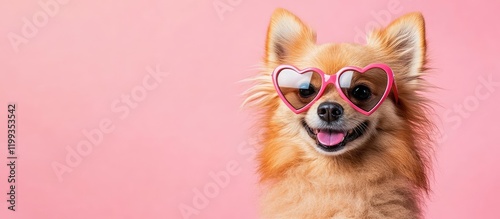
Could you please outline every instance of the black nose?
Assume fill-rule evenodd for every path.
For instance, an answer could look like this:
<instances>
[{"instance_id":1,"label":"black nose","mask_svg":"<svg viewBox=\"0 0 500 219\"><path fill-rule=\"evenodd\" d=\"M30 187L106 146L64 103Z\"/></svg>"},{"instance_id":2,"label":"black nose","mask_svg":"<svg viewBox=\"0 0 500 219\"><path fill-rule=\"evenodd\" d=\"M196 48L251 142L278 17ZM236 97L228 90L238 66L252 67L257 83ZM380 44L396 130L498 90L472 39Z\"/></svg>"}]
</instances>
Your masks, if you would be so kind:
<instances>
[{"instance_id":1,"label":"black nose","mask_svg":"<svg viewBox=\"0 0 500 219\"><path fill-rule=\"evenodd\" d=\"M323 120L327 122L331 122L336 120L340 118L342 116L343 112L343 108L340 104L332 102L324 102L319 105L319 106L317 110L318 116Z\"/></svg>"}]
</instances>

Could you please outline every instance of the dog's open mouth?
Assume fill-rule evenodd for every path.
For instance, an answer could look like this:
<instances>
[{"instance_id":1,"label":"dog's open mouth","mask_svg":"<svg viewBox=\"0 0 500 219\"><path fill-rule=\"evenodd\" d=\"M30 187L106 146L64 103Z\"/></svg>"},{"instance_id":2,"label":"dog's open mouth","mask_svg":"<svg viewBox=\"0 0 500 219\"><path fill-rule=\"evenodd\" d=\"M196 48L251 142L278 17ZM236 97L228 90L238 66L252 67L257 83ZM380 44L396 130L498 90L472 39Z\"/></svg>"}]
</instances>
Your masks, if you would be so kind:
<instances>
[{"instance_id":1,"label":"dog's open mouth","mask_svg":"<svg viewBox=\"0 0 500 219\"><path fill-rule=\"evenodd\" d=\"M358 138L364 134L368 127L369 123L368 121L361 123L353 129L347 130L325 129L314 129L308 126L304 120L302 123L304 127L312 139L313 138L315 140L319 148L326 152L334 152L339 151L343 149L347 143L353 141Z\"/></svg>"}]
</instances>

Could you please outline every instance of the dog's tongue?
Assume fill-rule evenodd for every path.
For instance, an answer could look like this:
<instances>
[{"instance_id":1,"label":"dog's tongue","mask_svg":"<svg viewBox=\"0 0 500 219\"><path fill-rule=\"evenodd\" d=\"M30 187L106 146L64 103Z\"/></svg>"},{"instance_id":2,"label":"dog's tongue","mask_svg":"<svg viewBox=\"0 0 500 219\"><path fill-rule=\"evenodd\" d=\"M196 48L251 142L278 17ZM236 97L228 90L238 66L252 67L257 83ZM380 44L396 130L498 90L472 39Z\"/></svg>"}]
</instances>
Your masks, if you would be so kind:
<instances>
[{"instance_id":1,"label":"dog's tongue","mask_svg":"<svg viewBox=\"0 0 500 219\"><path fill-rule=\"evenodd\" d=\"M326 146L333 146L338 144L342 142L345 136L346 135L342 132L334 132L327 130L320 130L318 134L317 133L317 138L321 144L322 144Z\"/></svg>"}]
</instances>

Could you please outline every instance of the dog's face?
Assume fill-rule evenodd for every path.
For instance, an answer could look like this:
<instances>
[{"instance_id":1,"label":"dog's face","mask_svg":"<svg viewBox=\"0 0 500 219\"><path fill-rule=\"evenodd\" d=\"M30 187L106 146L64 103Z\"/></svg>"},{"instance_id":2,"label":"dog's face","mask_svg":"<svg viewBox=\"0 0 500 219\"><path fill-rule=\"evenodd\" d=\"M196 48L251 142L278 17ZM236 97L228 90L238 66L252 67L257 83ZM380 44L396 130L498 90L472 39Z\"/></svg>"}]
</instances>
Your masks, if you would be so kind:
<instances>
[{"instance_id":1,"label":"dog's face","mask_svg":"<svg viewBox=\"0 0 500 219\"><path fill-rule=\"evenodd\" d=\"M268 116L269 122L269 135L273 135L276 139L298 145L308 153L318 153L330 156L341 155L364 147L380 140L391 141L395 133L390 131L395 127L403 127L407 121L405 109L400 104L405 105L405 101L412 99L412 94L418 87L417 79L424 65L425 59L425 49L424 24L421 15L417 13L407 15L391 23L387 28L373 32L367 39L367 45L347 44L329 44L317 45L315 33L298 18L286 10L277 10L272 17L267 37L264 75L258 79L260 83L249 100L255 102L260 102L271 111ZM341 95L334 84L329 84L321 96L305 112L295 113L278 97L272 83L270 73L277 67L284 64L294 66L300 69L312 67L320 69L326 74L332 77L342 68L348 66L356 66L362 68L373 63L385 63L395 72L395 83L401 94L402 103L396 103L394 92L389 95L372 114L366 115L353 108ZM347 93L352 99L360 104L367 103L384 92L384 87L376 86L376 81L384 80L381 74L371 74L365 78L359 79L368 83L360 83L352 87ZM307 102L319 90L317 86L306 86L295 90L295 93L287 93L290 99Z\"/></svg>"},{"instance_id":2,"label":"dog's face","mask_svg":"<svg viewBox=\"0 0 500 219\"><path fill-rule=\"evenodd\" d=\"M341 94L334 84L329 84L321 95L306 111L296 114L281 102L275 113L275 120L285 124L286 129L298 129L290 132L297 133L294 138L298 138L305 142L319 153L327 155L338 155L363 146L377 133L377 129L382 129L390 120L390 125L399 125L401 118L394 115L397 114L394 94L390 94L388 98L371 114L367 115L355 109ZM306 50L294 55L298 59L288 61L302 69L313 66L321 70L332 77L342 68L346 66L355 66L364 67L373 63L385 62L383 53L368 47L345 44L336 45L329 44L320 46L312 45ZM370 104L378 99L385 91L386 74L372 70L374 72L364 72L351 87L344 92L353 101L359 105ZM296 89L286 94L291 101L307 103L319 90L318 82L314 82L300 89ZM386 120L385 124L380 120Z\"/></svg>"}]
</instances>

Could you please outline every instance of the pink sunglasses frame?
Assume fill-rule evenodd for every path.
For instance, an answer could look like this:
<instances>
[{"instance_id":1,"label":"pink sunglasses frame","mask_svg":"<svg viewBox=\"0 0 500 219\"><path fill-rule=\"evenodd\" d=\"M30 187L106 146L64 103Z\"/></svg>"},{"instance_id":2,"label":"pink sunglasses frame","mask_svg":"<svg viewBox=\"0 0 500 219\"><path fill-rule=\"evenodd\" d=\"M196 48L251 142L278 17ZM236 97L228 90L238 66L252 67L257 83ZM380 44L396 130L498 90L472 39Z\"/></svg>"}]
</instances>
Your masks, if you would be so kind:
<instances>
[{"instance_id":1,"label":"pink sunglasses frame","mask_svg":"<svg viewBox=\"0 0 500 219\"><path fill-rule=\"evenodd\" d=\"M398 92L396 84L394 78L394 74L391 68L385 64L379 63L372 63L363 68L352 66L348 66L341 69L335 74L335 77L331 77L334 75L327 75L321 70L317 68L311 67L301 70L291 65L280 65L273 71L272 76L274 86L278 94L283 101L293 112L297 114L301 113L305 111L315 103L322 95L328 84L334 84L338 92L345 101L349 103L349 105L359 112L367 116L371 115L372 113L376 111L387 97L392 90L397 104L398 100ZM344 93L340 87L339 80L340 76L345 72L351 70L356 71L362 74L369 70L374 68L378 68L384 70L387 75L387 86L383 95L379 101L371 110L367 111L360 108L350 101ZM323 82L319 91L315 98L310 102L301 108L296 110L286 99L282 93L278 85L277 79L280 72L285 69L290 69L300 74L312 71L317 72L321 77Z\"/></svg>"}]
</instances>

